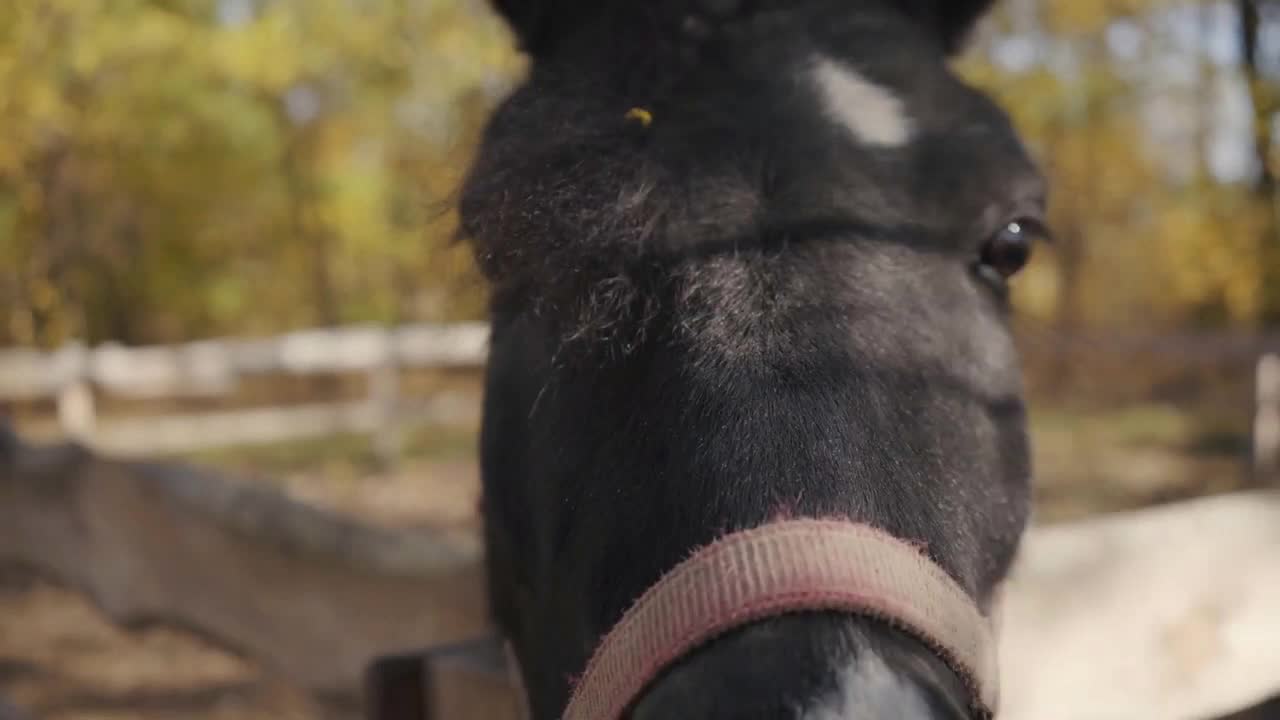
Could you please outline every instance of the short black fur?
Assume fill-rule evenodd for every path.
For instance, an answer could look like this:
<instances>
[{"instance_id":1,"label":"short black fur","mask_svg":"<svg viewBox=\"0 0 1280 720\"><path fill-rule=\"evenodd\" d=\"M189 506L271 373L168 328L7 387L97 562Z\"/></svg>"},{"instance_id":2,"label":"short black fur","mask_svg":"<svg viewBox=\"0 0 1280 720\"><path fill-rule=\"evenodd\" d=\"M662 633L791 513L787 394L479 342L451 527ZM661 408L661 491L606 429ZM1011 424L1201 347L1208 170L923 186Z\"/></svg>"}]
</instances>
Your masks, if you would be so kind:
<instances>
[{"instance_id":1,"label":"short black fur","mask_svg":"<svg viewBox=\"0 0 1280 720\"><path fill-rule=\"evenodd\" d=\"M786 515L841 517L872 523L921 545L985 608L1007 572L1026 521L1030 470L1018 365L1007 329L1003 289L974 271L983 242L1007 222L1043 212L1043 185L1003 112L948 71L947 60L989 3L894 0L494 0L534 59L528 79L494 114L461 199L464 230L493 289L491 343L481 448L486 534L494 615L521 658L535 720L557 718L594 645L639 593L695 548L727 532ZM833 718L856 702L863 718L967 717L959 678L921 644L879 623L847 617L803 615L756 624L710 644L669 670L634 708L635 718ZM880 89L901 104L904 141L876 144L852 131L824 97L816 70L823 62Z\"/></svg>"}]
</instances>

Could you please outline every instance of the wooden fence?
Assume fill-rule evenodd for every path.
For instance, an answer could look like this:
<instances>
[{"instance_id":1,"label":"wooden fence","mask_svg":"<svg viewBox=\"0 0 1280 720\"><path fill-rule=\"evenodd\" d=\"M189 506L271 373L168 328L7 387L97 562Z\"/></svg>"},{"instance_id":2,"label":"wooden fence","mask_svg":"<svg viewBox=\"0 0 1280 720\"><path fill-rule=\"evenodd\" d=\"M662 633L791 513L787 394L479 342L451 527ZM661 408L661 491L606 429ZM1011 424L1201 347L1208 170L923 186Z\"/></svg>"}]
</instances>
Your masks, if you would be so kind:
<instances>
[{"instance_id":1,"label":"wooden fence","mask_svg":"<svg viewBox=\"0 0 1280 720\"><path fill-rule=\"evenodd\" d=\"M156 454L244 444L270 443L343 433L373 434L378 452L390 459L396 456L402 424L473 417L478 411L473 400L446 394L409 406L401 400L400 375L403 369L481 367L487 355L488 326L480 323L449 325L411 325L395 328L364 326L300 331L270 338L208 340L179 345L126 348L112 343L91 349L74 343L51 353L24 349L0 351L0 402L55 398L61 432L94 448L117 454ZM1256 386L1252 444L1255 471L1273 476L1280 472L1280 338L1235 335L1185 334L1143 338L1062 338L1057 351L1130 355L1147 352L1176 357L1193 364L1246 359L1256 361ZM239 380L250 375L298 375L367 374L369 391L362 401L158 415L101 422L95 407L95 390L129 398L179 398L225 396L236 392Z\"/></svg>"},{"instance_id":2,"label":"wooden fence","mask_svg":"<svg viewBox=\"0 0 1280 720\"><path fill-rule=\"evenodd\" d=\"M0 402L55 398L61 433L98 450L125 455L179 452L245 444L269 443L344 433L374 434L379 453L393 459L399 444L399 429L405 423L464 418L476 414L474 403L446 392L411 406L401 400L400 375L404 369L481 367L487 354L488 326L481 324L413 325L390 329L366 326L301 331L264 339L208 340L179 345L126 348L112 343L91 349L74 343L51 353L24 349L0 351ZM368 394L360 401L154 415L143 418L100 419L95 400L98 391L125 398L173 399L227 396L237 392L240 380L249 376L307 376L355 373L368 375Z\"/></svg>"}]
</instances>

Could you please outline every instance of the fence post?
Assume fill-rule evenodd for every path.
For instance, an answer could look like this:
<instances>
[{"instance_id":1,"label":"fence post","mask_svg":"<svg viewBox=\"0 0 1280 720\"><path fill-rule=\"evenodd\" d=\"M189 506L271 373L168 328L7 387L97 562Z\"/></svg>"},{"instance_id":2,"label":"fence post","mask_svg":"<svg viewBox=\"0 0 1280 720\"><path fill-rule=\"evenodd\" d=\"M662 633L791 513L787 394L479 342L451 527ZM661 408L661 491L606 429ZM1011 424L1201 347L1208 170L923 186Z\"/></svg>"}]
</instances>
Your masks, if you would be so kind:
<instances>
[{"instance_id":1,"label":"fence post","mask_svg":"<svg viewBox=\"0 0 1280 720\"><path fill-rule=\"evenodd\" d=\"M60 426L69 439L84 443L90 441L94 433L96 422L94 397L91 385L86 379L78 378L68 382L59 390L57 400L57 412Z\"/></svg>"},{"instance_id":2,"label":"fence post","mask_svg":"<svg viewBox=\"0 0 1280 720\"><path fill-rule=\"evenodd\" d=\"M374 414L373 445L376 456L384 468L393 468L400 458L403 441L399 420L399 370L394 335L390 332L382 332L381 345L377 361L369 371L369 394L368 401Z\"/></svg>"},{"instance_id":3,"label":"fence post","mask_svg":"<svg viewBox=\"0 0 1280 720\"><path fill-rule=\"evenodd\" d=\"M90 442L95 432L96 420L95 403L91 380L93 374L91 352L77 342L69 344L53 356L52 365L57 381L57 414L60 427L68 439L83 443Z\"/></svg>"},{"instance_id":4,"label":"fence post","mask_svg":"<svg viewBox=\"0 0 1280 720\"><path fill-rule=\"evenodd\" d=\"M1259 360L1256 373L1256 412L1253 433L1254 459L1254 470L1260 478L1274 480L1280 464L1280 356L1273 354L1265 354Z\"/></svg>"}]
</instances>

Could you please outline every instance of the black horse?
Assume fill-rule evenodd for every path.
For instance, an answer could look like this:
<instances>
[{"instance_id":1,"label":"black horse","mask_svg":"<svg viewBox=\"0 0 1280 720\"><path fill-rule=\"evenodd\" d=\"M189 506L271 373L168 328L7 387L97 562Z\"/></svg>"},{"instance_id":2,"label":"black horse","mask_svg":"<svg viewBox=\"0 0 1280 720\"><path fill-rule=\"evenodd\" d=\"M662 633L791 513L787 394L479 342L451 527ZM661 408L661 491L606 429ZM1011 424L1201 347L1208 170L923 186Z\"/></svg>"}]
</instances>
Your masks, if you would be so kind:
<instances>
[{"instance_id":1,"label":"black horse","mask_svg":"<svg viewBox=\"0 0 1280 720\"><path fill-rule=\"evenodd\" d=\"M481 447L492 612L519 658L534 720L557 719L597 642L642 592L693 550L724 534L785 517L834 517L869 523L922 547L985 612L1009 568L1028 517L1030 468L1019 365L1007 324L1007 286L1043 232L1045 186L1002 110L956 77L947 65L991 0L494 0L531 58L530 76L493 115L460 201L464 233L492 287L492 338ZM815 611L760 621L719 637L667 668L630 709L632 718L966 718L972 715L961 678L925 644L874 619Z\"/></svg>"}]
</instances>

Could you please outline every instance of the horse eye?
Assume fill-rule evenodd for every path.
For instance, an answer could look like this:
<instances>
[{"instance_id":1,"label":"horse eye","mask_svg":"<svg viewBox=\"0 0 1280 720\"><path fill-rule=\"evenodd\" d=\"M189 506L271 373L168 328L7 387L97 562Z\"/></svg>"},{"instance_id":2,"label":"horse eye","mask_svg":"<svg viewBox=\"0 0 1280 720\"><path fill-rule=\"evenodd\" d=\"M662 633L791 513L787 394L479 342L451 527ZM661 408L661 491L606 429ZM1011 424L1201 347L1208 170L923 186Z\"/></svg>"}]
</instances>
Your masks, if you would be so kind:
<instances>
[{"instance_id":1,"label":"horse eye","mask_svg":"<svg viewBox=\"0 0 1280 720\"><path fill-rule=\"evenodd\" d=\"M1033 246L1036 240L1045 238L1047 234L1042 225L1037 221L1029 219L1021 219L1009 223L1003 227L986 242L981 251L980 263L1006 279L1011 277L1024 268L1031 258Z\"/></svg>"}]
</instances>

